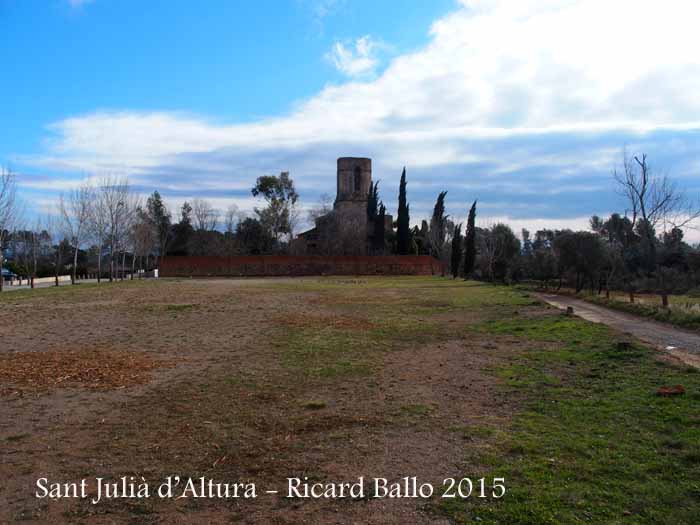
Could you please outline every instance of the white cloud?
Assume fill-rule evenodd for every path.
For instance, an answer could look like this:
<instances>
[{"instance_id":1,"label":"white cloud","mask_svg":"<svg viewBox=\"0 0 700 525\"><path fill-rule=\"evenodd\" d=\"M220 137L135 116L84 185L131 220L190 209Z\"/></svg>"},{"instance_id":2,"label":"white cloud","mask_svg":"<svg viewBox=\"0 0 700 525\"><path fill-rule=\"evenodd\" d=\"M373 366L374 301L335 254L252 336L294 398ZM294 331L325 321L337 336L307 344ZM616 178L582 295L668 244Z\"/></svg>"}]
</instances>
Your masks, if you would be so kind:
<instances>
[{"instance_id":1,"label":"white cloud","mask_svg":"<svg viewBox=\"0 0 700 525\"><path fill-rule=\"evenodd\" d=\"M506 137L511 135L617 130L692 129L700 127L700 57L700 33L693 27L700 14L700 3L676 0L663 3L622 0L611 2L597 0L548 2L521 0L517 3L494 0L469 0L466 7L437 21L431 29L431 42L420 51L396 57L380 77L372 81L329 86L286 116L240 125L220 125L199 117L173 113L144 113L130 112L98 113L69 118L51 126L58 136L49 146L55 159L82 161L108 160L128 166L158 163L165 155L216 150L221 147L292 146L317 141L348 141L348 124L352 126L352 138L368 143L380 139L394 142L399 149L417 149L431 163L436 156L450 162L464 153L435 145L466 137ZM363 40L341 65L349 72L362 72L371 67L371 40Z\"/></svg>"},{"instance_id":2,"label":"white cloud","mask_svg":"<svg viewBox=\"0 0 700 525\"><path fill-rule=\"evenodd\" d=\"M562 152L561 137L595 137L609 134L614 141L624 132L627 136L667 130L681 137L700 128L700 34L695 27L700 15L700 2L671 0L661 3L650 0L463 0L461 8L433 23L429 41L422 49L395 57L376 79L368 74L377 68L376 42L367 36L351 44L337 43L329 55L334 65L356 81L329 86L285 115L245 124L224 124L189 114L133 111L99 112L68 118L50 126L51 137L43 154L30 160L35 164L68 170L124 172L147 175L177 171L195 178L205 171L211 184L251 177L251 169L309 169L294 176L303 185L323 170L331 171L335 155L372 155L377 166L421 168L437 177L452 165L488 165L490 180L480 174L478 182L498 181L509 172L547 165L559 168L559 185L589 169L602 170L623 142L609 142L583 152L569 145L569 152ZM286 164L274 164L280 156Z\"/></svg>"},{"instance_id":3,"label":"white cloud","mask_svg":"<svg viewBox=\"0 0 700 525\"><path fill-rule=\"evenodd\" d=\"M331 50L326 57L335 67L340 72L349 77L360 77L374 74L379 62L376 55L378 48L382 46L376 42L370 35L366 35L357 39L353 44L347 45L341 42L335 42Z\"/></svg>"}]
</instances>

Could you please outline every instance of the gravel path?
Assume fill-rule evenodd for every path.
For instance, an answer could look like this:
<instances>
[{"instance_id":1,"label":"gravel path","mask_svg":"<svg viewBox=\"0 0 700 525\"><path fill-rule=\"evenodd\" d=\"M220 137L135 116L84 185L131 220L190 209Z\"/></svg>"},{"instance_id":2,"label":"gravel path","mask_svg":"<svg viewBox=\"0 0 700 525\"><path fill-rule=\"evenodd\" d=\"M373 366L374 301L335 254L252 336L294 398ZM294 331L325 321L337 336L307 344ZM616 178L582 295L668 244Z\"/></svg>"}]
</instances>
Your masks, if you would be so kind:
<instances>
[{"instance_id":1,"label":"gravel path","mask_svg":"<svg viewBox=\"0 0 700 525\"><path fill-rule=\"evenodd\" d=\"M613 310L571 297L553 294L535 293L534 295L541 300L560 309L573 308L575 314L589 321L605 324L619 331L630 334L638 339L670 354L693 366L700 367L700 334L643 318L630 314Z\"/></svg>"}]
</instances>

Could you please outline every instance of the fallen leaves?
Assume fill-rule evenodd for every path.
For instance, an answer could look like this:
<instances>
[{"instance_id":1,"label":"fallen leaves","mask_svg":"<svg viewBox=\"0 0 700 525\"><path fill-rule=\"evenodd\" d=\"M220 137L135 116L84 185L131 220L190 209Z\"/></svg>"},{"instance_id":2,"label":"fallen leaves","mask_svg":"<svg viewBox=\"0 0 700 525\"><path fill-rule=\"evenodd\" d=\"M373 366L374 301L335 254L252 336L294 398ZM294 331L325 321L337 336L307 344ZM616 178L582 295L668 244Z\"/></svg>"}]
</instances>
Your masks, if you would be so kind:
<instances>
[{"instance_id":1,"label":"fallen leaves","mask_svg":"<svg viewBox=\"0 0 700 525\"><path fill-rule=\"evenodd\" d=\"M39 390L64 387L75 387L100 390L116 389L146 383L150 378L150 372L167 364L152 358L142 352L119 350L106 348L75 349L71 348L28 352L18 352L0 357L0 383L12 386L16 388L3 388L0 395L7 395L18 389Z\"/></svg>"}]
</instances>

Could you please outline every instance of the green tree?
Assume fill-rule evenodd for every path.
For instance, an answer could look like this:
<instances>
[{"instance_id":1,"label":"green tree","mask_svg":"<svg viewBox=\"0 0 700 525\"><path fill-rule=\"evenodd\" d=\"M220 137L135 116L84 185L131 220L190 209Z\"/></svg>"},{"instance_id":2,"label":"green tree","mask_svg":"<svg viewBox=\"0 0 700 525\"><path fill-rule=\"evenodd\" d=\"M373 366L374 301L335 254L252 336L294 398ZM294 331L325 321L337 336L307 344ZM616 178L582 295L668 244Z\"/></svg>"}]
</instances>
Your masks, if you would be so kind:
<instances>
[{"instance_id":1,"label":"green tree","mask_svg":"<svg viewBox=\"0 0 700 525\"><path fill-rule=\"evenodd\" d=\"M446 226L448 217L445 213L445 198L448 191L441 191L437 197L430 223L429 229L428 240L430 254L442 260L444 254L446 250L445 243L446 233L447 235Z\"/></svg>"},{"instance_id":2,"label":"green tree","mask_svg":"<svg viewBox=\"0 0 700 525\"><path fill-rule=\"evenodd\" d=\"M454 279L458 278L462 256L462 237L461 233L462 223L455 225L451 245L451 271Z\"/></svg>"},{"instance_id":3,"label":"green tree","mask_svg":"<svg viewBox=\"0 0 700 525\"><path fill-rule=\"evenodd\" d=\"M399 198L397 218L397 251L399 255L408 255L410 248L410 226L409 206L407 202L406 191L406 170L404 166L401 177L399 192Z\"/></svg>"},{"instance_id":4,"label":"green tree","mask_svg":"<svg viewBox=\"0 0 700 525\"><path fill-rule=\"evenodd\" d=\"M263 226L278 243L284 235L288 235L290 239L293 235L294 223L296 219L296 204L299 197L293 181L289 176L289 172L283 172L278 176L259 176L251 191L254 197L260 196L267 202L267 207L263 209L255 208L255 212Z\"/></svg>"},{"instance_id":5,"label":"green tree","mask_svg":"<svg viewBox=\"0 0 700 525\"><path fill-rule=\"evenodd\" d=\"M158 191L154 191L152 195L148 198L146 207L149 220L154 230L158 246L158 263L166 253L168 243L170 239L171 219L171 215L164 203Z\"/></svg>"},{"instance_id":6,"label":"green tree","mask_svg":"<svg viewBox=\"0 0 700 525\"><path fill-rule=\"evenodd\" d=\"M465 239L465 247L464 266L463 271L465 280L470 278L471 274L473 273L476 261L476 234L475 223L476 207L477 201L475 200L470 209L468 217Z\"/></svg>"},{"instance_id":7,"label":"green tree","mask_svg":"<svg viewBox=\"0 0 700 525\"><path fill-rule=\"evenodd\" d=\"M368 195L367 204L367 215L369 222L374 221L377 217L379 210L379 200L378 187L379 181L370 184Z\"/></svg>"},{"instance_id":8,"label":"green tree","mask_svg":"<svg viewBox=\"0 0 700 525\"><path fill-rule=\"evenodd\" d=\"M258 255L269 253L272 247L273 241L269 231L265 228L259 220L249 217L238 223L236 229L236 239L240 245L242 250L246 254Z\"/></svg>"},{"instance_id":9,"label":"green tree","mask_svg":"<svg viewBox=\"0 0 700 525\"><path fill-rule=\"evenodd\" d=\"M179 222L172 226L173 237L167 254L176 255L189 255L188 246L192 235L194 231L192 224L192 207L186 200L181 207L180 218Z\"/></svg>"},{"instance_id":10,"label":"green tree","mask_svg":"<svg viewBox=\"0 0 700 525\"><path fill-rule=\"evenodd\" d=\"M559 256L559 272L572 272L575 276L575 285L576 293L580 292L588 282L593 289L595 280L602 265L604 257L603 245L599 237L594 233L582 231L576 232L567 231L557 236L554 241L554 248Z\"/></svg>"},{"instance_id":11,"label":"green tree","mask_svg":"<svg viewBox=\"0 0 700 525\"><path fill-rule=\"evenodd\" d=\"M496 247L496 256L493 267L493 278L504 281L514 277L517 258L521 250L521 244L510 227L505 224L500 223L493 226L490 231Z\"/></svg>"},{"instance_id":12,"label":"green tree","mask_svg":"<svg viewBox=\"0 0 700 525\"><path fill-rule=\"evenodd\" d=\"M373 223L373 227L372 246L374 254L381 255L384 253L385 247L385 225L386 209L383 203L380 202L377 215Z\"/></svg>"}]
</instances>

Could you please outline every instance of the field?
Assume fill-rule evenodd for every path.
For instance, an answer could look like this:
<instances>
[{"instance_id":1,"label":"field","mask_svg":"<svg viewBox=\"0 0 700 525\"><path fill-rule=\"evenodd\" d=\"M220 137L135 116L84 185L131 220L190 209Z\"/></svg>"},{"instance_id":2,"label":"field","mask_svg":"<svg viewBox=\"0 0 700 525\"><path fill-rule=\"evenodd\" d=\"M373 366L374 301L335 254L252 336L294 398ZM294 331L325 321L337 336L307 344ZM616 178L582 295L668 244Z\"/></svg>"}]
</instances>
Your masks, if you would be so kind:
<instances>
[{"instance_id":1,"label":"field","mask_svg":"<svg viewBox=\"0 0 700 525\"><path fill-rule=\"evenodd\" d=\"M7 293L0 296L0 469L0 522L105 523L466 523L608 523L694 523L700 510L700 372L636 343L604 327L563 315L516 289L423 276L419 278L321 278L265 280L166 280L78 286ZM84 498L35 498L37 477L62 482L133 475L154 482L173 476L254 482L260 487L281 490L279 495L260 493L257 499L109 499L94 505ZM440 488L445 477L505 478L505 497L442 498L301 500L283 498L286 477L305 477L314 482L351 481L360 476L396 479L413 475ZM684 396L658 397L658 387L683 384Z\"/></svg>"}]
</instances>

